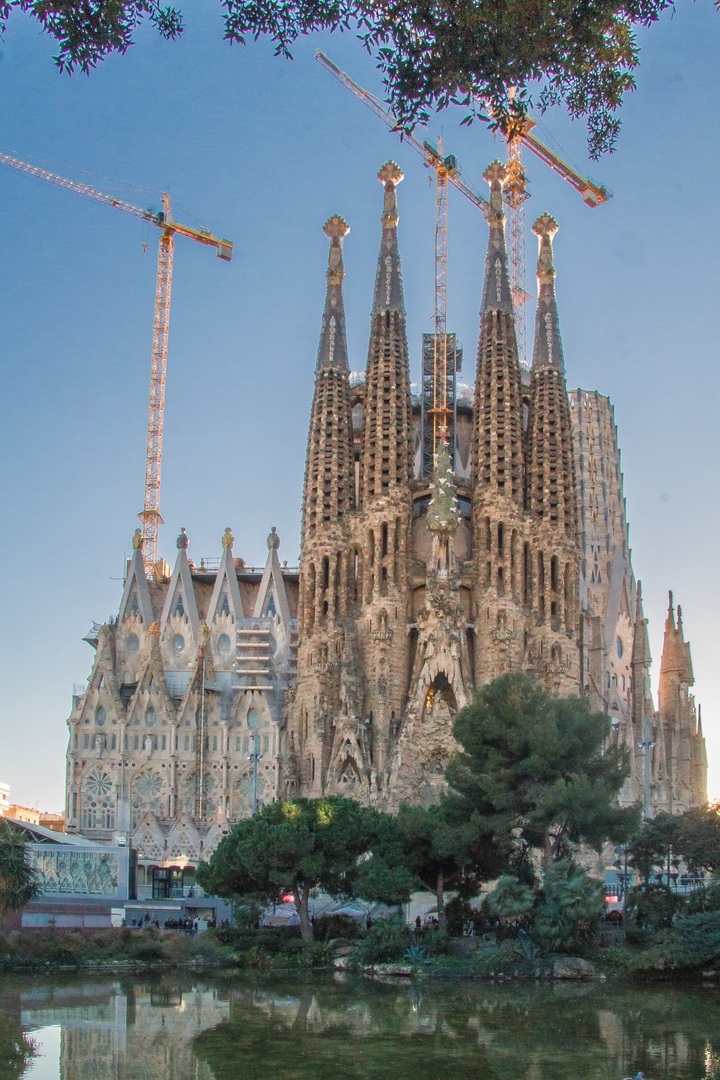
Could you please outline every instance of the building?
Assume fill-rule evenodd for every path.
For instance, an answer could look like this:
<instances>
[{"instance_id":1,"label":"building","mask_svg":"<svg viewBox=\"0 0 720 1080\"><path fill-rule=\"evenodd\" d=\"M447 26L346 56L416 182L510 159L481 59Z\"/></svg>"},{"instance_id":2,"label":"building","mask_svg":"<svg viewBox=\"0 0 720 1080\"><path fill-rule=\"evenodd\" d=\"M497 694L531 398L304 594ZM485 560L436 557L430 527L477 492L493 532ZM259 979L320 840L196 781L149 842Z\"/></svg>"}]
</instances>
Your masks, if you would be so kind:
<instances>
[{"instance_id":1,"label":"building","mask_svg":"<svg viewBox=\"0 0 720 1080\"><path fill-rule=\"evenodd\" d=\"M10 805L9 798L10 786L4 783L0 783L0 817L7 815Z\"/></svg>"},{"instance_id":2,"label":"building","mask_svg":"<svg viewBox=\"0 0 720 1080\"><path fill-rule=\"evenodd\" d=\"M613 719L613 736L631 747L634 768L622 800L643 798L646 755L637 742L655 743L650 752L650 807L683 809L705 799L704 743L692 698L689 650L673 614L665 634L659 712L650 698L649 653L640 593L632 572L617 435L609 399L589 390L568 391L554 284L554 219L543 213L532 226L539 242L537 309L532 369L525 373L518 360L502 211L505 168L495 161L486 172L491 202L475 388L455 382L462 354L452 334L444 344L425 334L419 392L411 387L398 238L397 166L389 161L378 173L385 194L366 371L351 374L345 337L343 241L349 227L338 215L328 219L329 266L306 458L300 569L280 565L276 530L271 531L265 569L250 568L233 554L233 535L226 529L220 560L191 561L183 529L173 570L160 562L146 575L138 529L117 618L87 634L96 654L87 688L75 695L69 723L67 829L104 842L127 835L138 852L140 881L155 868L175 867L190 874L236 820L276 796L340 792L389 809L405 799L429 804L443 788L444 762L453 748L452 719L480 685L505 671L525 671L557 693L584 693ZM435 422L428 381L438 348L447 360L442 430Z\"/></svg>"}]
</instances>

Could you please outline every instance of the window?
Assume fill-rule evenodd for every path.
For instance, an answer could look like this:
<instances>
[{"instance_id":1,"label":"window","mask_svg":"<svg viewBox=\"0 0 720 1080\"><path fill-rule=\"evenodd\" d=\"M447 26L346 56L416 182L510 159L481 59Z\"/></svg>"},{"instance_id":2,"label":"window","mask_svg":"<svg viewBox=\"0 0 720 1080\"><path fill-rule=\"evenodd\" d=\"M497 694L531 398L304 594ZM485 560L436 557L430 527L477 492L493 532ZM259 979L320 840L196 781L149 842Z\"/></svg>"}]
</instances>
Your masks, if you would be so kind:
<instances>
[{"instance_id":1,"label":"window","mask_svg":"<svg viewBox=\"0 0 720 1080\"><path fill-rule=\"evenodd\" d=\"M146 723L149 728L155 725L156 719L156 712L154 707L150 706L146 712Z\"/></svg>"},{"instance_id":2,"label":"window","mask_svg":"<svg viewBox=\"0 0 720 1080\"><path fill-rule=\"evenodd\" d=\"M162 749L165 750L167 749L167 738L164 734L162 737Z\"/></svg>"},{"instance_id":3,"label":"window","mask_svg":"<svg viewBox=\"0 0 720 1080\"><path fill-rule=\"evenodd\" d=\"M243 740L243 753L247 753L249 749L249 739L246 735Z\"/></svg>"},{"instance_id":4,"label":"window","mask_svg":"<svg viewBox=\"0 0 720 1080\"><path fill-rule=\"evenodd\" d=\"M84 748L88 750L90 743L90 737L88 733L87 732L84 736Z\"/></svg>"},{"instance_id":5,"label":"window","mask_svg":"<svg viewBox=\"0 0 720 1080\"><path fill-rule=\"evenodd\" d=\"M137 634L133 633L129 635L127 642L127 649L128 653L133 654L138 652L139 648L139 639Z\"/></svg>"},{"instance_id":6,"label":"window","mask_svg":"<svg viewBox=\"0 0 720 1080\"><path fill-rule=\"evenodd\" d=\"M185 648L185 641L182 635L178 634L174 638L172 644L172 650L174 655L178 657L182 654Z\"/></svg>"},{"instance_id":7,"label":"window","mask_svg":"<svg viewBox=\"0 0 720 1080\"><path fill-rule=\"evenodd\" d=\"M253 729L257 728L258 724L258 717L256 709L249 709L247 716L247 723L249 728Z\"/></svg>"},{"instance_id":8,"label":"window","mask_svg":"<svg viewBox=\"0 0 720 1080\"><path fill-rule=\"evenodd\" d=\"M213 736L212 747L213 751L217 751L217 736Z\"/></svg>"},{"instance_id":9,"label":"window","mask_svg":"<svg viewBox=\"0 0 720 1080\"><path fill-rule=\"evenodd\" d=\"M269 738L270 737L266 736L263 739L263 750L266 754L269 750Z\"/></svg>"},{"instance_id":10,"label":"window","mask_svg":"<svg viewBox=\"0 0 720 1080\"><path fill-rule=\"evenodd\" d=\"M623 644L621 639L618 635L616 638L616 649L618 658L622 658L623 654Z\"/></svg>"},{"instance_id":11,"label":"window","mask_svg":"<svg viewBox=\"0 0 720 1080\"><path fill-rule=\"evenodd\" d=\"M184 750L187 751L190 749L190 738L189 736L185 736L184 741Z\"/></svg>"},{"instance_id":12,"label":"window","mask_svg":"<svg viewBox=\"0 0 720 1080\"><path fill-rule=\"evenodd\" d=\"M135 735L134 738L134 749L139 749L139 745L140 739L139 735Z\"/></svg>"},{"instance_id":13,"label":"window","mask_svg":"<svg viewBox=\"0 0 720 1080\"><path fill-rule=\"evenodd\" d=\"M231 641L229 635L223 633L218 640L218 651L223 656L229 655L231 648Z\"/></svg>"},{"instance_id":14,"label":"window","mask_svg":"<svg viewBox=\"0 0 720 1080\"><path fill-rule=\"evenodd\" d=\"M105 708L101 705L99 705L96 710L95 715L95 721L96 725L101 726L105 725L106 717L106 712Z\"/></svg>"}]
</instances>

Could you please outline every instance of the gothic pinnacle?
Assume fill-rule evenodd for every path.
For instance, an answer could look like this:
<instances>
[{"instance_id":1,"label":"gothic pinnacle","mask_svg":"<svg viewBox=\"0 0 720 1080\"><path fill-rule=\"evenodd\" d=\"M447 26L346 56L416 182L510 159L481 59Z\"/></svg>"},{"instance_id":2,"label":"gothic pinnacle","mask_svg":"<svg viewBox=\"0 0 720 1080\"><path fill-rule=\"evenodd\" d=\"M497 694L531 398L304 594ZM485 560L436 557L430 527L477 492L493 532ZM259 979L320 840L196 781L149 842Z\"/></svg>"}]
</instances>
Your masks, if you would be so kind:
<instances>
[{"instance_id":1,"label":"gothic pinnacle","mask_svg":"<svg viewBox=\"0 0 720 1080\"><path fill-rule=\"evenodd\" d=\"M539 240L539 250L537 267L538 299L536 314L534 347L533 352L533 368L537 370L544 367L556 368L564 373L564 364L562 344L554 285L555 273L553 258L552 240L558 229L556 220L546 211L536 219L532 227Z\"/></svg>"},{"instance_id":2,"label":"gothic pinnacle","mask_svg":"<svg viewBox=\"0 0 720 1080\"><path fill-rule=\"evenodd\" d=\"M373 315L389 311L404 315L404 303L400 262L397 241L397 227L399 219L396 190L404 175L395 162L389 161L382 166L377 175L384 188L384 201L381 219L383 228L381 247L376 278L373 308Z\"/></svg>"},{"instance_id":3,"label":"gothic pinnacle","mask_svg":"<svg viewBox=\"0 0 720 1080\"><path fill-rule=\"evenodd\" d=\"M504 229L503 194L503 185L507 176L507 170L500 161L493 161L484 172L483 176L490 188L490 205L485 214L490 230L487 254L481 314L485 315L492 311L501 311L514 316L514 308L510 280Z\"/></svg>"},{"instance_id":4,"label":"gothic pinnacle","mask_svg":"<svg viewBox=\"0 0 720 1080\"><path fill-rule=\"evenodd\" d=\"M327 284L326 301L317 359L316 371L329 367L335 367L345 371L349 370L348 366L344 308L342 290L344 275L344 267L342 255L342 241L350 230L345 220L337 214L332 216L326 221L323 230L330 240L328 267L326 274Z\"/></svg>"}]
</instances>

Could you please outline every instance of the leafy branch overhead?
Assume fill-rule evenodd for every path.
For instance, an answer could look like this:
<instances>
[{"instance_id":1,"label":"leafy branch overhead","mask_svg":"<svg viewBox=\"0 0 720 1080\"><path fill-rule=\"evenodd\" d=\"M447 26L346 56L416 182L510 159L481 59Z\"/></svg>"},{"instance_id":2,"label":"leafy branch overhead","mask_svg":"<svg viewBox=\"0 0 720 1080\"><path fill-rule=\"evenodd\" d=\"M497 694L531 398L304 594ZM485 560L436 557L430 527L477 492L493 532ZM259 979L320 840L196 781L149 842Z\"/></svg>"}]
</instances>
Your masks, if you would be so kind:
<instances>
[{"instance_id":1,"label":"leafy branch overhead","mask_svg":"<svg viewBox=\"0 0 720 1080\"><path fill-rule=\"evenodd\" d=\"M357 34L383 74L388 101L401 128L410 129L429 117L431 111L455 103L466 107L465 123L477 117L506 131L521 122L527 108L564 104L572 117L585 120L592 158L614 147L620 124L617 112L626 93L635 87L633 72L640 58L634 29L654 23L673 0L541 0L446 0L430 3L423 0L222 0L226 40L244 45L248 38L270 37L278 54L291 59L291 47L298 37L319 31L351 31ZM13 8L33 16L61 46L55 60L61 70L70 73L78 69L87 73L109 54L126 52L142 20L149 20L163 37L174 40L183 31L182 12L157 0L0 0L0 29L4 27Z\"/></svg>"}]
</instances>

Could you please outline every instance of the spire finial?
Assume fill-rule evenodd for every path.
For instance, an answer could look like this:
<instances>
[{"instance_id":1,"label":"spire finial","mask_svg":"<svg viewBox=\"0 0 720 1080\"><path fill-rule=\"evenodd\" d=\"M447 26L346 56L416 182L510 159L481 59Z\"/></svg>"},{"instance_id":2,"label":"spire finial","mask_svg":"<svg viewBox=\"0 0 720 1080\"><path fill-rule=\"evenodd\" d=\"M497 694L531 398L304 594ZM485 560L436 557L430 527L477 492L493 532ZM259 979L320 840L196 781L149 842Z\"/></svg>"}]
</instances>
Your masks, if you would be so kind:
<instances>
[{"instance_id":1,"label":"spire finial","mask_svg":"<svg viewBox=\"0 0 720 1080\"><path fill-rule=\"evenodd\" d=\"M132 546L134 550L142 550L144 539L141 528L137 528L134 533L132 539Z\"/></svg>"},{"instance_id":2,"label":"spire finial","mask_svg":"<svg viewBox=\"0 0 720 1080\"><path fill-rule=\"evenodd\" d=\"M184 550L188 548L189 543L189 539L186 534L186 530L185 527L181 527L181 532L177 539L177 548L180 550Z\"/></svg>"},{"instance_id":3,"label":"spire finial","mask_svg":"<svg viewBox=\"0 0 720 1080\"><path fill-rule=\"evenodd\" d=\"M382 242L376 279L373 308L373 315L390 311L404 315L404 303L400 262L397 243L397 227L399 219L396 190L404 175L395 162L390 159L382 166L377 175L384 188L384 201L381 219L383 228Z\"/></svg>"},{"instance_id":4,"label":"spire finial","mask_svg":"<svg viewBox=\"0 0 720 1080\"><path fill-rule=\"evenodd\" d=\"M490 209L489 213L503 214L503 185L507 177L507 170L504 164L498 160L493 160L482 175L490 187Z\"/></svg>"},{"instance_id":5,"label":"spire finial","mask_svg":"<svg viewBox=\"0 0 720 1080\"><path fill-rule=\"evenodd\" d=\"M557 221L546 211L537 218L532 227L534 233L538 236L539 246L537 269L538 294L533 355L533 369L546 368L554 368L564 371L564 364L562 344L554 285L555 273L553 258L552 240L558 230Z\"/></svg>"},{"instance_id":6,"label":"spire finial","mask_svg":"<svg viewBox=\"0 0 720 1080\"><path fill-rule=\"evenodd\" d=\"M492 311L500 311L514 316L514 307L510 281L507 252L504 232L503 185L507 176L507 170L501 162L497 160L491 163L484 172L483 177L490 186L490 206L485 211L485 216L489 226L489 239L486 263L481 314L485 315Z\"/></svg>"},{"instance_id":7,"label":"spire finial","mask_svg":"<svg viewBox=\"0 0 720 1080\"><path fill-rule=\"evenodd\" d=\"M326 274L327 284L326 301L316 367L316 371L326 367L333 367L348 371L347 348L345 332L345 321L342 290L344 275L344 267L342 255L342 241L350 230L346 221L340 215L334 214L326 221L323 230L330 240L328 267Z\"/></svg>"},{"instance_id":8,"label":"spire finial","mask_svg":"<svg viewBox=\"0 0 720 1080\"><path fill-rule=\"evenodd\" d=\"M232 549L234 544L234 537L230 527L227 527L224 531L222 538L222 545L224 549Z\"/></svg>"},{"instance_id":9,"label":"spire finial","mask_svg":"<svg viewBox=\"0 0 720 1080\"><path fill-rule=\"evenodd\" d=\"M280 539L276 532L276 528L277 527L273 526L270 533L267 538L267 545L269 550L278 549L280 545Z\"/></svg>"},{"instance_id":10,"label":"spire finial","mask_svg":"<svg viewBox=\"0 0 720 1080\"><path fill-rule=\"evenodd\" d=\"M396 228L399 220L399 216L397 207L396 188L405 176L394 161L389 160L382 166L377 175L385 190L384 207L382 217L382 223L385 228Z\"/></svg>"}]
</instances>

